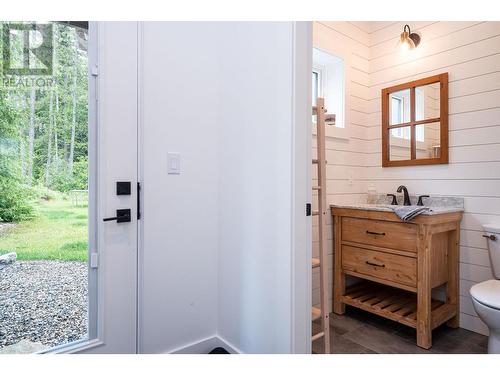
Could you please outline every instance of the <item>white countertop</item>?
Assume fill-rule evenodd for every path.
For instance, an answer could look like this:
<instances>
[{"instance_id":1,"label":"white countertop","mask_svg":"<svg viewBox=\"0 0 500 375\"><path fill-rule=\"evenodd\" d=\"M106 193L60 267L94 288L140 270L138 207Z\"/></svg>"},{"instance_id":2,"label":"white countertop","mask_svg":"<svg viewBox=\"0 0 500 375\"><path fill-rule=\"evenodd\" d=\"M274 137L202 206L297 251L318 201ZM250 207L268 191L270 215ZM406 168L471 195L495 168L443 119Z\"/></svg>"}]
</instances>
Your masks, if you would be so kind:
<instances>
[{"instance_id":1,"label":"white countertop","mask_svg":"<svg viewBox=\"0 0 500 375\"><path fill-rule=\"evenodd\" d=\"M373 204L355 203L352 204L342 204L330 205L330 207L352 209L366 210L375 211L390 212L394 212L392 207L398 207L384 204ZM460 207L429 207L430 210L425 212L421 213L421 215L436 215L445 213L458 212L462 212L465 210Z\"/></svg>"}]
</instances>

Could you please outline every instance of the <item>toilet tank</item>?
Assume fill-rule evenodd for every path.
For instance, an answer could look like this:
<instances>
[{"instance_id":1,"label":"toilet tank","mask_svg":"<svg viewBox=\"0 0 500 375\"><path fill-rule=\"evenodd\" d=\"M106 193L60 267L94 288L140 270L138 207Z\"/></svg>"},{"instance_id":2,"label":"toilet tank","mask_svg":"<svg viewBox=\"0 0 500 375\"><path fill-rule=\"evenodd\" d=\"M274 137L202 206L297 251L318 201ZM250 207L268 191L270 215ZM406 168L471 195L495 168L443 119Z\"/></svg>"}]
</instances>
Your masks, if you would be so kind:
<instances>
[{"instance_id":1,"label":"toilet tank","mask_svg":"<svg viewBox=\"0 0 500 375\"><path fill-rule=\"evenodd\" d=\"M500 224L484 224L483 228L487 235L493 238L487 239L490 260L493 274L496 279L500 279Z\"/></svg>"}]
</instances>

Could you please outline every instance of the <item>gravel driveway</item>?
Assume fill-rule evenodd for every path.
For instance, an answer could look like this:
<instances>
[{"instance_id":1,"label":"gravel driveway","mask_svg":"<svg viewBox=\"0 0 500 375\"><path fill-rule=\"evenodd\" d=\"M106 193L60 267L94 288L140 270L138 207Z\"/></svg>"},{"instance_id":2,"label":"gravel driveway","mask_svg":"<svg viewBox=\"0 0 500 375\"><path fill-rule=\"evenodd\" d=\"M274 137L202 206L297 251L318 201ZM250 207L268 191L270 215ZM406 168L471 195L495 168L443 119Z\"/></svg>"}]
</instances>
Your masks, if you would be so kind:
<instances>
[{"instance_id":1,"label":"gravel driveway","mask_svg":"<svg viewBox=\"0 0 500 375\"><path fill-rule=\"evenodd\" d=\"M82 262L56 261L18 261L0 271L0 348L17 343L22 340L40 343L47 347L51 347L85 337L87 333L87 264Z\"/></svg>"}]
</instances>

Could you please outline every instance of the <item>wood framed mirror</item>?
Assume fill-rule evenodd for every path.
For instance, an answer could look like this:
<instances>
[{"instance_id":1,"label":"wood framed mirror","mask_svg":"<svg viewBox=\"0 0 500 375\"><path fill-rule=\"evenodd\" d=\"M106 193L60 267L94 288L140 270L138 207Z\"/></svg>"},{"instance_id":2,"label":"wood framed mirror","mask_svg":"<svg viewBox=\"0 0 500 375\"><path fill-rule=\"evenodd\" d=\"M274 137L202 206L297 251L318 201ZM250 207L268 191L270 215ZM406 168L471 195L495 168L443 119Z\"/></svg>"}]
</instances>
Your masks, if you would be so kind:
<instances>
[{"instance_id":1,"label":"wood framed mirror","mask_svg":"<svg viewBox=\"0 0 500 375\"><path fill-rule=\"evenodd\" d=\"M382 167L439 164L448 164L448 72L382 89Z\"/></svg>"}]
</instances>

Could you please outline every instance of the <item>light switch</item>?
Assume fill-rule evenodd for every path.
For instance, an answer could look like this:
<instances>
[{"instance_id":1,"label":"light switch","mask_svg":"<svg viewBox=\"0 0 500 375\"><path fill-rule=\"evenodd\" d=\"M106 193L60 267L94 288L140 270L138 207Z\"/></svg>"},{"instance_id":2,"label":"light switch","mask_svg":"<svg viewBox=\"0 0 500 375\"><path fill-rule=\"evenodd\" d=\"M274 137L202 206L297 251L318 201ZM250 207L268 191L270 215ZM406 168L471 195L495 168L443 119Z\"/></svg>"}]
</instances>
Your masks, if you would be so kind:
<instances>
[{"instance_id":1,"label":"light switch","mask_svg":"<svg viewBox=\"0 0 500 375\"><path fill-rule=\"evenodd\" d=\"M180 153L174 152L168 152L167 155L167 162L168 166L167 169L168 174L180 174Z\"/></svg>"}]
</instances>

